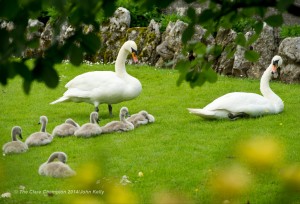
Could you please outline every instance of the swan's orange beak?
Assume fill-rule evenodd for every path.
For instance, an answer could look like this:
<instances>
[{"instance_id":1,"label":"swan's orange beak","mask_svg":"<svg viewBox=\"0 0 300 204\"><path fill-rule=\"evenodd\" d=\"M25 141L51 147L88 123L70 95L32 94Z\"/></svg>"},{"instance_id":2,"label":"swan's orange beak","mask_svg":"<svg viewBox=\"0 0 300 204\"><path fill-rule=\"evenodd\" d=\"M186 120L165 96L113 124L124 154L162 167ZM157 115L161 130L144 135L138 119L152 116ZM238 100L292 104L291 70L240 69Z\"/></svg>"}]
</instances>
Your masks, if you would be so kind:
<instances>
[{"instance_id":1,"label":"swan's orange beak","mask_svg":"<svg viewBox=\"0 0 300 204\"><path fill-rule=\"evenodd\" d=\"M137 56L135 52L132 52L132 56L134 63L137 63L138 61Z\"/></svg>"},{"instance_id":2,"label":"swan's orange beak","mask_svg":"<svg viewBox=\"0 0 300 204\"><path fill-rule=\"evenodd\" d=\"M276 65L272 65L272 71L273 73L277 72L277 66Z\"/></svg>"}]
</instances>

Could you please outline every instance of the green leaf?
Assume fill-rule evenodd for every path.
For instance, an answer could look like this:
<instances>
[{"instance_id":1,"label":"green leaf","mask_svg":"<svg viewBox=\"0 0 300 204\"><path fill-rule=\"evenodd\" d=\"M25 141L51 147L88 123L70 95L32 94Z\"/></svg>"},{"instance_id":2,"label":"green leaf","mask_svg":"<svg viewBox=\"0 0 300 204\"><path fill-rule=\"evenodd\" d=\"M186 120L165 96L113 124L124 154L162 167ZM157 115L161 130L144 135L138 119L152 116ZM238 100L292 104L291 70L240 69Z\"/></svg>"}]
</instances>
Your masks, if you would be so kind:
<instances>
[{"instance_id":1,"label":"green leaf","mask_svg":"<svg viewBox=\"0 0 300 204\"><path fill-rule=\"evenodd\" d=\"M190 7L189 7L187 11L187 15L192 21L193 23L196 19L196 13L194 8Z\"/></svg>"},{"instance_id":2,"label":"green leaf","mask_svg":"<svg viewBox=\"0 0 300 204\"><path fill-rule=\"evenodd\" d=\"M205 73L205 77L207 81L211 83L215 83L217 80L218 79L217 74L212 68L207 69L204 73Z\"/></svg>"},{"instance_id":3,"label":"green leaf","mask_svg":"<svg viewBox=\"0 0 300 204\"><path fill-rule=\"evenodd\" d=\"M244 47L246 44L246 39L243 33L239 33L236 38L235 40L236 44L237 44Z\"/></svg>"},{"instance_id":4,"label":"green leaf","mask_svg":"<svg viewBox=\"0 0 300 204\"><path fill-rule=\"evenodd\" d=\"M115 10L115 0L103 0L102 7L104 11L105 16L110 17L108 16L112 16Z\"/></svg>"},{"instance_id":5,"label":"green leaf","mask_svg":"<svg viewBox=\"0 0 300 204\"><path fill-rule=\"evenodd\" d=\"M277 14L279 15L272 15L265 19L265 22L269 25L273 27L278 27L282 25L283 23L283 18L281 14Z\"/></svg>"},{"instance_id":6,"label":"green leaf","mask_svg":"<svg viewBox=\"0 0 300 204\"><path fill-rule=\"evenodd\" d=\"M175 69L177 69L178 70L180 74L178 79L176 83L178 87L180 84L181 86L181 83L185 80L185 76L187 72L188 68L189 70L189 65L190 63L188 61L182 60L180 61L176 64Z\"/></svg>"},{"instance_id":7,"label":"green leaf","mask_svg":"<svg viewBox=\"0 0 300 204\"><path fill-rule=\"evenodd\" d=\"M20 11L19 2L15 0L6 0L4 1L0 1L0 8L1 18L8 19L10 20L14 18Z\"/></svg>"},{"instance_id":8,"label":"green leaf","mask_svg":"<svg viewBox=\"0 0 300 204\"><path fill-rule=\"evenodd\" d=\"M245 50L245 55L244 55L247 60L251 62L255 62L258 61L258 60L260 56L260 54L252 50L247 50L246 52Z\"/></svg>"},{"instance_id":9,"label":"green leaf","mask_svg":"<svg viewBox=\"0 0 300 204\"><path fill-rule=\"evenodd\" d=\"M23 89L26 94L29 94L31 86L31 81L24 80L23 83Z\"/></svg>"},{"instance_id":10,"label":"green leaf","mask_svg":"<svg viewBox=\"0 0 300 204\"><path fill-rule=\"evenodd\" d=\"M214 46L210 47L207 48L208 51L206 52L209 54L211 54L217 57L221 55L223 50L221 45L215 44Z\"/></svg>"},{"instance_id":11,"label":"green leaf","mask_svg":"<svg viewBox=\"0 0 300 204\"><path fill-rule=\"evenodd\" d=\"M55 69L54 68L49 66L50 67L45 67L43 70L43 78L45 82L46 85L51 88L55 88L58 84L59 80L59 77Z\"/></svg>"},{"instance_id":12,"label":"green leaf","mask_svg":"<svg viewBox=\"0 0 300 204\"><path fill-rule=\"evenodd\" d=\"M259 21L260 22L256 22L254 26L255 33L259 35L261 32L263 28L263 22Z\"/></svg>"},{"instance_id":13,"label":"green leaf","mask_svg":"<svg viewBox=\"0 0 300 204\"><path fill-rule=\"evenodd\" d=\"M185 44L191 39L195 31L194 26L194 24L189 24L188 26L184 31L182 35L182 42Z\"/></svg>"},{"instance_id":14,"label":"green leaf","mask_svg":"<svg viewBox=\"0 0 300 204\"><path fill-rule=\"evenodd\" d=\"M57 73L53 66L52 62L46 61L45 59L39 58L35 61L35 65L33 71L32 69L32 73L33 79L35 79L39 81L44 81L47 86L51 88L55 88L58 84L59 78Z\"/></svg>"},{"instance_id":15,"label":"green leaf","mask_svg":"<svg viewBox=\"0 0 300 204\"><path fill-rule=\"evenodd\" d=\"M290 5L294 3L295 0L279 0L277 4L277 6L276 6L279 11L285 11Z\"/></svg>"},{"instance_id":16,"label":"green leaf","mask_svg":"<svg viewBox=\"0 0 300 204\"><path fill-rule=\"evenodd\" d=\"M3 85L7 85L7 81L8 75L7 77L8 73L7 66L3 64L0 64L0 83Z\"/></svg>"},{"instance_id":17,"label":"green leaf","mask_svg":"<svg viewBox=\"0 0 300 204\"><path fill-rule=\"evenodd\" d=\"M64 10L64 8L66 4L66 0L51 0L50 2L58 11L63 12Z\"/></svg>"},{"instance_id":18,"label":"green leaf","mask_svg":"<svg viewBox=\"0 0 300 204\"><path fill-rule=\"evenodd\" d=\"M213 20L214 15L215 15L213 11L211 9L207 9L203 11L202 11L198 19L199 23L202 24L200 23L205 23L211 20L212 18Z\"/></svg>"},{"instance_id":19,"label":"green leaf","mask_svg":"<svg viewBox=\"0 0 300 204\"><path fill-rule=\"evenodd\" d=\"M197 42L194 47L193 51L198 55L202 55L206 53L206 49L207 49L206 45L200 42Z\"/></svg>"},{"instance_id":20,"label":"green leaf","mask_svg":"<svg viewBox=\"0 0 300 204\"><path fill-rule=\"evenodd\" d=\"M83 60L83 53L81 48L73 44L70 48L70 53L68 54L70 54L69 58L70 56L70 61L73 65L78 66L80 65Z\"/></svg>"},{"instance_id":21,"label":"green leaf","mask_svg":"<svg viewBox=\"0 0 300 204\"><path fill-rule=\"evenodd\" d=\"M101 45L100 39L96 34L92 33L87 33L89 34L83 35L82 40L82 48L87 52L90 54L94 54L95 53L100 49Z\"/></svg>"},{"instance_id":22,"label":"green leaf","mask_svg":"<svg viewBox=\"0 0 300 204\"><path fill-rule=\"evenodd\" d=\"M21 75L24 79L30 81L31 79L31 73L28 67L24 64L20 62L13 62L12 64L16 72Z\"/></svg>"},{"instance_id":23,"label":"green leaf","mask_svg":"<svg viewBox=\"0 0 300 204\"><path fill-rule=\"evenodd\" d=\"M256 34L256 33L250 37L247 42L247 46L249 46L255 42L259 37L259 34Z\"/></svg>"}]
</instances>

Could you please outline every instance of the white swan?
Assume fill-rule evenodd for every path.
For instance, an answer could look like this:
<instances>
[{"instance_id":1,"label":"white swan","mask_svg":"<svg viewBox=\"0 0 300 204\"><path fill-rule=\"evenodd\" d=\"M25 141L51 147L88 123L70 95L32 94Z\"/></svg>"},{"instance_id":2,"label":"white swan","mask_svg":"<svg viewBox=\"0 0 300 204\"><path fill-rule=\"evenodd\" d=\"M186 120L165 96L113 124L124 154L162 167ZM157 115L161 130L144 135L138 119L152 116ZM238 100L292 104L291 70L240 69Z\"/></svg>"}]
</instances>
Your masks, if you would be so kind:
<instances>
[{"instance_id":1,"label":"white swan","mask_svg":"<svg viewBox=\"0 0 300 204\"><path fill-rule=\"evenodd\" d=\"M51 143L53 138L47 131L46 133L46 126L48 122L48 120L46 116L41 116L40 119L39 124L42 124L40 132L37 132L33 133L26 139L25 144L27 144L29 146L36 146L45 145Z\"/></svg>"},{"instance_id":2,"label":"white swan","mask_svg":"<svg viewBox=\"0 0 300 204\"><path fill-rule=\"evenodd\" d=\"M102 133L102 129L101 128L98 124L99 119L98 118L98 112L92 112L90 115L90 123L87 123L83 125L74 132L74 135L78 137L89 137L99 135Z\"/></svg>"},{"instance_id":3,"label":"white swan","mask_svg":"<svg viewBox=\"0 0 300 204\"><path fill-rule=\"evenodd\" d=\"M149 123L153 123L155 120L154 116L148 113L147 111L143 110L138 113L131 115L128 119L127 117L127 121L131 122L134 126L135 128L141 125L144 125Z\"/></svg>"},{"instance_id":4,"label":"white swan","mask_svg":"<svg viewBox=\"0 0 300 204\"><path fill-rule=\"evenodd\" d=\"M63 152L55 152L51 154L47 162L46 162L41 165L40 166L38 172L40 175L58 178L61 178L73 176L77 173L73 170L66 164L67 160L67 155ZM57 157L58 161L54 161Z\"/></svg>"},{"instance_id":5,"label":"white swan","mask_svg":"<svg viewBox=\"0 0 300 204\"><path fill-rule=\"evenodd\" d=\"M53 137L56 136L62 137L74 135L74 132L80 127L75 121L70 118L66 120L65 123L62 124L57 126L53 129L52 134Z\"/></svg>"},{"instance_id":6,"label":"white swan","mask_svg":"<svg viewBox=\"0 0 300 204\"><path fill-rule=\"evenodd\" d=\"M283 111L284 105L282 100L270 89L269 85L272 75L277 75L277 69L282 63L282 58L277 55L272 58L271 64L265 71L262 76L260 82L260 90L263 96L254 93L236 92L230 93L220 97L216 99L202 109L194 109L190 108L188 109L190 113L203 117L203 118L216 119L228 118L233 120L242 117L255 117L270 114L277 114Z\"/></svg>"},{"instance_id":7,"label":"white swan","mask_svg":"<svg viewBox=\"0 0 300 204\"><path fill-rule=\"evenodd\" d=\"M60 98L50 104L54 104L65 101L82 102L93 104L97 113L99 111L98 106L103 103L108 104L109 110L110 115L112 115L112 108L111 104L115 104L136 98L140 93L142 89L142 86L139 80L133 77L126 72L125 63L127 56L131 53L134 61L137 62L136 52L137 54L137 44L133 41L128 41L123 44L120 50L117 57L115 65L115 72L109 71L98 71L88 72L80 75L68 82L65 86L68 89L61 98Z\"/></svg>"},{"instance_id":8,"label":"white swan","mask_svg":"<svg viewBox=\"0 0 300 204\"><path fill-rule=\"evenodd\" d=\"M28 150L28 146L24 143L20 141L17 138L17 134L22 140L22 131L21 127L17 126L14 126L12 129L11 133L12 141L7 143L3 145L2 149L4 154L22 153L27 151Z\"/></svg>"},{"instance_id":9,"label":"white swan","mask_svg":"<svg viewBox=\"0 0 300 204\"><path fill-rule=\"evenodd\" d=\"M126 117L129 116L128 108L126 107L122 107L120 110L120 116L119 114L120 120L121 121L113 121L108 123L104 126L102 128L102 133L120 132L133 130L134 129L134 125L126 120Z\"/></svg>"}]
</instances>

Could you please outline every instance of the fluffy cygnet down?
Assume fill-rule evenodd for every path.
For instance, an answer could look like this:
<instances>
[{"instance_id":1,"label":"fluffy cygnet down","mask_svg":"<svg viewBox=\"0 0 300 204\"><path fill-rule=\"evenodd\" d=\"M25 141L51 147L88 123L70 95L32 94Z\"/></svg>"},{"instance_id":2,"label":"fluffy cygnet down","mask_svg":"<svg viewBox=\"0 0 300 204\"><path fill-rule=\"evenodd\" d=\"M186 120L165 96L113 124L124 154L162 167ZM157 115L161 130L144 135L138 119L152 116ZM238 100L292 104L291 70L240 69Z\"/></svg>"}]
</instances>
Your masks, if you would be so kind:
<instances>
[{"instance_id":1,"label":"fluffy cygnet down","mask_svg":"<svg viewBox=\"0 0 300 204\"><path fill-rule=\"evenodd\" d=\"M57 178L61 178L70 177L76 175L76 172L73 170L66 164L67 160L67 155L63 152L55 152L51 154L47 162L43 163L39 168L38 172L40 175L52 177ZM54 161L56 159L59 161Z\"/></svg>"}]
</instances>

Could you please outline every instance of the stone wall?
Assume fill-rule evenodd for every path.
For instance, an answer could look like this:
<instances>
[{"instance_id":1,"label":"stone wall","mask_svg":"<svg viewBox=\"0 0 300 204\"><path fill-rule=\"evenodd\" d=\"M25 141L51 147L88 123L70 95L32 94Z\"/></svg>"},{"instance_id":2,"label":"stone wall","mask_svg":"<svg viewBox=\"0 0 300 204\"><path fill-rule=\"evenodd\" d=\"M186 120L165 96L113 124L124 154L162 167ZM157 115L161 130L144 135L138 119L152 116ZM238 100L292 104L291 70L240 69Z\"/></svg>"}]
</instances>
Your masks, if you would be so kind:
<instances>
[{"instance_id":1,"label":"stone wall","mask_svg":"<svg viewBox=\"0 0 300 204\"><path fill-rule=\"evenodd\" d=\"M170 22L167 27L165 32L160 33L160 25L152 19L148 27L130 27L130 12L124 8L118 8L110 19L106 23L101 26L100 34L102 43L102 47L96 56L86 56L86 59L94 62L99 60L105 63L113 63L117 56L119 49L126 40L134 40L138 46L138 52L139 63L145 64L158 67L169 67L173 68L178 58L184 57L181 52L183 45L181 41L181 37L184 30L188 25L182 21ZM279 38L279 30L264 24L263 30L258 40L248 48L257 51L261 56L258 62L252 63L244 58L245 47L236 46L234 42L237 35L233 30L227 30L221 29L217 34L215 38L211 36L207 38L202 38L206 31L200 26L195 27L195 33L191 40L202 42L208 46L217 43L223 47L223 51L217 59L214 59L214 68L217 73L224 75L230 75L238 77L243 77L260 78L261 74L270 63L273 56L277 54L283 55L284 63L284 67L281 71L281 80L288 83L300 81L300 57L299 53L300 47L300 42L299 38L289 38L283 40ZM48 46L54 38L62 43L69 36L75 31L73 29L65 23L62 32L59 36L53 36L51 27L48 23L42 32L33 36L40 36L41 43L40 52ZM227 58L228 50L224 49L229 46L236 50L235 54L233 58ZM245 34L246 39L250 37L253 33L249 32ZM41 26L38 22L36 25Z\"/></svg>"}]
</instances>

